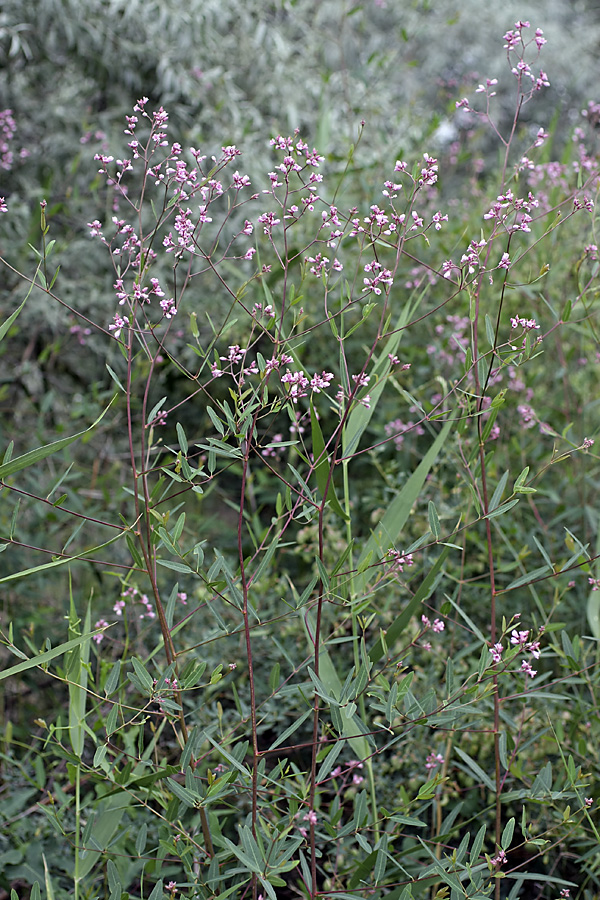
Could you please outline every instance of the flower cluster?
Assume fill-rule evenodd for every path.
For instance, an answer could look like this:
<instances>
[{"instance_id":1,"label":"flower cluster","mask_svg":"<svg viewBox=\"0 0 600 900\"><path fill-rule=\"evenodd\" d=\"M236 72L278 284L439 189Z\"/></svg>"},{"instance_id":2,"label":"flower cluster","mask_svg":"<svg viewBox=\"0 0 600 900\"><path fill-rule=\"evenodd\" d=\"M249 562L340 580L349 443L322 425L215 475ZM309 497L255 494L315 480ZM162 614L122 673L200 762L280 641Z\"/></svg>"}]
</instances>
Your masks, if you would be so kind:
<instances>
[{"instance_id":1,"label":"flower cluster","mask_svg":"<svg viewBox=\"0 0 600 900\"><path fill-rule=\"evenodd\" d=\"M13 143L17 128L12 109L8 108L0 110L0 171L10 171L13 167L15 160L15 155L13 151ZM30 155L28 149L22 148L18 153L18 158L24 159ZM4 198L0 198L0 211L6 211L6 207L2 209Z\"/></svg>"},{"instance_id":2,"label":"flower cluster","mask_svg":"<svg viewBox=\"0 0 600 900\"><path fill-rule=\"evenodd\" d=\"M440 619L436 617L432 625L429 618L423 613L421 617L421 622L423 626L424 630L431 628L434 633L440 633L445 630L445 626L444 622Z\"/></svg>"},{"instance_id":3,"label":"flower cluster","mask_svg":"<svg viewBox=\"0 0 600 900\"><path fill-rule=\"evenodd\" d=\"M106 628L109 624L104 618L100 618L95 622L94 627L97 628ZM93 635L92 639L95 643L99 645L103 640L105 636L103 632Z\"/></svg>"},{"instance_id":4,"label":"flower cluster","mask_svg":"<svg viewBox=\"0 0 600 900\"><path fill-rule=\"evenodd\" d=\"M354 786L358 786L363 783L364 777L358 773L363 769L364 765L360 760L352 759L348 763L346 768L339 765L334 768L331 773L331 777L336 779L341 777L345 783L346 783L350 774L352 774L351 782Z\"/></svg>"},{"instance_id":5,"label":"flower cluster","mask_svg":"<svg viewBox=\"0 0 600 900\"><path fill-rule=\"evenodd\" d=\"M330 383L334 376L333 373L322 371L321 374L314 374L310 380L302 370L291 371L287 369L285 374L281 378L281 383L288 385L288 395L295 404L300 398L308 395L308 390L317 393L328 389Z\"/></svg>"},{"instance_id":6,"label":"flower cluster","mask_svg":"<svg viewBox=\"0 0 600 900\"><path fill-rule=\"evenodd\" d=\"M505 648L501 640L488 649L495 665L502 662L502 656L506 649L512 649L511 660L516 655L523 653L530 653L533 660L539 660L541 653L541 646L539 638L543 632L543 628L540 628L538 639L532 639L530 629L522 630L512 629L509 646ZM537 674L537 670L533 669L530 660L524 659L521 663L521 671L527 676L533 679ZM515 618L519 618L518 614Z\"/></svg>"},{"instance_id":7,"label":"flower cluster","mask_svg":"<svg viewBox=\"0 0 600 900\"><path fill-rule=\"evenodd\" d=\"M402 419L398 418L385 424L384 429L386 435L393 439L397 450L402 449L406 433L412 432L417 435L424 435L425 431L422 425L411 420L405 422Z\"/></svg>"},{"instance_id":8,"label":"flower cluster","mask_svg":"<svg viewBox=\"0 0 600 900\"><path fill-rule=\"evenodd\" d=\"M409 553L402 553L394 548L389 548L386 554L386 558L391 564L387 573L395 576L403 573L405 567L409 567L414 564L413 555Z\"/></svg>"},{"instance_id":9,"label":"flower cluster","mask_svg":"<svg viewBox=\"0 0 600 900\"><path fill-rule=\"evenodd\" d=\"M444 757L440 753L434 754L436 753L432 752L426 757L425 769L430 771L436 768L444 763Z\"/></svg>"},{"instance_id":10,"label":"flower cluster","mask_svg":"<svg viewBox=\"0 0 600 900\"><path fill-rule=\"evenodd\" d=\"M525 331L538 330L540 329L540 325L533 318L527 319L517 316L513 316L510 320L512 329L523 328Z\"/></svg>"}]
</instances>

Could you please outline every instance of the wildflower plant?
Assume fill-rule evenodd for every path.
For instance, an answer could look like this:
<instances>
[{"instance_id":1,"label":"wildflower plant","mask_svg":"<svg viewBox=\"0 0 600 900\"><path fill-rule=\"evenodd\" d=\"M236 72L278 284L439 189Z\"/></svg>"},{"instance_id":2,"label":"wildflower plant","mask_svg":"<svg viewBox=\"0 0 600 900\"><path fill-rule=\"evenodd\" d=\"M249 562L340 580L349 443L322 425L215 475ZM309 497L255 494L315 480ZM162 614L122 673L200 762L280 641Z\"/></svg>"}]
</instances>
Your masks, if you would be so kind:
<instances>
[{"instance_id":1,"label":"wildflower plant","mask_svg":"<svg viewBox=\"0 0 600 900\"><path fill-rule=\"evenodd\" d=\"M521 20L503 36L517 100L509 134L493 124L494 77L459 108L490 123L504 151L497 183L458 242L446 243L453 212L436 204L441 162L430 154L390 162L379 195L365 210L345 204L343 185L300 131L271 139L272 167L259 185L245 173L241 150L229 143L213 154L169 140L168 113L142 96L126 119L123 147L94 156L109 214L89 216L89 239L104 247L113 270L113 313L100 322L74 306L73 342L94 329L106 343L106 368L115 399L85 431L14 456L9 445L0 466L3 493L14 512L4 538L5 582L69 570L68 630L57 645L29 635L25 654L11 626L4 625L3 645L17 659L1 676L18 680L36 666L69 696L69 719L39 720L32 759L44 760L62 784L40 808L73 858L72 879L46 865L47 895L221 897L361 897L470 897L515 896L535 876L542 891L573 882L534 869L576 833L598 839L591 813L594 785L562 742L568 721L545 721L546 703L559 704L558 686L575 694L596 675L580 643L556 634L555 612L575 575L598 587L594 554L568 525L567 554L555 548L554 559L534 535L540 566L527 570L510 526L521 516L545 523L536 496L545 475L559 463L595 460L589 423L577 439L538 418L528 392L528 371L571 321L593 334L595 266L579 278L578 295L558 309L551 292L533 303L553 263L534 264L573 219L594 226L597 160L579 147L575 183L554 200L535 196L536 157L548 136L540 127L524 150L517 130L522 108L550 83L537 61L546 44L542 31ZM68 474L54 456L110 427L127 473L118 500L101 513L52 495ZM61 546L25 547L18 529L22 507L50 507L71 533ZM42 244L35 274L21 280L54 302L62 303L45 204L41 211ZM367 460L383 482L367 519L354 474ZM86 560L110 587L84 601L72 589ZM529 459L519 443L535 427L554 440ZM34 466L44 478L47 459L55 480L46 492L20 480ZM12 552L39 552L36 564L10 570ZM504 603L527 596L527 612L506 613ZM0 328L6 341L26 299ZM539 585L551 585L552 605L540 601ZM401 474L384 455L406 456ZM585 877L597 885L591 850ZM596 258L586 249L578 273Z\"/></svg>"}]
</instances>

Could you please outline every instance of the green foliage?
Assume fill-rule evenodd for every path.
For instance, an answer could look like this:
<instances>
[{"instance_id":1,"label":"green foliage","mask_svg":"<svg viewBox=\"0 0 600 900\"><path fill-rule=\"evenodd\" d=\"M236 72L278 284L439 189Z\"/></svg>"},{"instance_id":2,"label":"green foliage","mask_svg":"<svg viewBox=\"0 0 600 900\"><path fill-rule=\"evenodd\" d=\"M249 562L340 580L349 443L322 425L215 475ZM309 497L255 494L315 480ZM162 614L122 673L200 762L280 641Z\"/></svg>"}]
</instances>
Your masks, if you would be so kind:
<instances>
[{"instance_id":1,"label":"green foliage","mask_svg":"<svg viewBox=\"0 0 600 900\"><path fill-rule=\"evenodd\" d=\"M336 83L336 65L298 93L299 74L263 73L306 14L303 2L273 4L262 22L257 4L127 5L96 3L84 31L72 3L43 4L35 21L21 5L7 3L0 38L11 43L15 97L62 61L99 93L87 114L93 130L104 103L109 120L131 88L152 98L137 104L131 172L121 134L111 159L72 163L73 195L42 206L40 236L23 212L39 187L50 188L84 118L76 104L44 178L16 179L2 226L11 234L3 264L14 298L0 325L0 352L13 373L4 388L7 433L0 465L0 580L3 586L0 889L11 897L203 898L422 898L555 897L563 888L584 899L598 894L598 641L600 594L594 365L598 349L596 217L589 199L598 188L598 159L580 132L555 166L534 133L500 130L505 157L484 176L465 179L461 170L483 144L430 157L410 152L430 126L412 117L405 165L373 154L383 123L341 159L343 126L359 108ZM399 85L387 78L400 15L391 9L388 33L372 47L369 27L384 10L322 3L310 26L324 31L310 52L325 52L328 33L344 23L335 54L369 39L349 68L352 80L382 72L381 107L398 98ZM277 139L262 173L263 122L284 89L281 119L307 120L329 156L318 160L300 135ZM442 13L414 3L403 22L402 41L421 48L418 24ZM223 151L206 161L172 145L202 133ZM519 81L516 118L537 100L526 77ZM228 145L259 123L247 144L249 166ZM83 253L83 222L97 218L95 239ZM173 102L175 127L166 123L154 97ZM50 336L29 332L41 305ZM205 71L193 74L196 47L204 42ZM27 238L35 256L31 278L25 275ZM254 72L252 42L266 50ZM61 222L88 204L79 224ZM372 193L381 168L387 193ZM222 65L235 51L240 68ZM319 99L319 120L307 112Z\"/></svg>"}]
</instances>

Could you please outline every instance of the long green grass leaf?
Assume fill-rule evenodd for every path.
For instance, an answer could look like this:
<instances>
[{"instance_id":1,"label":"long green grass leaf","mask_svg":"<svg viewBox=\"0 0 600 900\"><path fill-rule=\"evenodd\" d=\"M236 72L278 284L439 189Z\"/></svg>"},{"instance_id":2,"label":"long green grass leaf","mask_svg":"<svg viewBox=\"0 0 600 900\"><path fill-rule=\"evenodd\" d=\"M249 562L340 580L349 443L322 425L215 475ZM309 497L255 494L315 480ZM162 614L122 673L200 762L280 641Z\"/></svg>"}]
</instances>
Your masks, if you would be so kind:
<instances>
[{"instance_id":1,"label":"long green grass leaf","mask_svg":"<svg viewBox=\"0 0 600 900\"><path fill-rule=\"evenodd\" d=\"M81 635L35 657L30 658L10 668L0 672L0 681L18 674L29 669L43 665L79 646L90 639L102 629L97 629L91 632Z\"/></svg>"},{"instance_id":2,"label":"long green grass leaf","mask_svg":"<svg viewBox=\"0 0 600 900\"><path fill-rule=\"evenodd\" d=\"M434 588L438 574L449 552L449 548L445 547L414 595L407 606L388 628L384 638L389 649L399 638L413 616L417 613L420 606L431 594ZM384 654L384 647L381 639L369 650L369 657L372 662L377 662Z\"/></svg>"},{"instance_id":3,"label":"long green grass leaf","mask_svg":"<svg viewBox=\"0 0 600 900\"><path fill-rule=\"evenodd\" d=\"M369 571L360 573L360 565L369 553L373 553L373 559L379 560L385 553L399 538L413 506L417 500L430 470L446 441L452 426L452 422L447 422L438 435L418 466L397 496L393 500L364 547L358 562L359 573L354 577L354 584L355 596L359 598L364 594L369 575Z\"/></svg>"},{"instance_id":4,"label":"long green grass leaf","mask_svg":"<svg viewBox=\"0 0 600 900\"><path fill-rule=\"evenodd\" d=\"M0 479L4 479L15 473L36 463L59 451L94 429L104 417L110 408L113 401L111 402L96 420L86 429L78 433L43 446L29 452L0 465Z\"/></svg>"}]
</instances>

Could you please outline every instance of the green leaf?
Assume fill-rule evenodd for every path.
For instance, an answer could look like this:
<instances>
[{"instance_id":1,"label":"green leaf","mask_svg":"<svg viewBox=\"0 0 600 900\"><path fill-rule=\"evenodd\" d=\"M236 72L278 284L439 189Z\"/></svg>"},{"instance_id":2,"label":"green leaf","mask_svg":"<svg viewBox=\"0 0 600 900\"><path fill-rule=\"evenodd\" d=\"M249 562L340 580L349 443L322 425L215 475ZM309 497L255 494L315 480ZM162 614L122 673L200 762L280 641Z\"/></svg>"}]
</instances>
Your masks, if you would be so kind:
<instances>
[{"instance_id":1,"label":"green leaf","mask_svg":"<svg viewBox=\"0 0 600 900\"><path fill-rule=\"evenodd\" d=\"M225 436L225 428L222 421L219 418L215 412L211 407L207 407L207 412L211 420L217 431L221 436Z\"/></svg>"},{"instance_id":2,"label":"green leaf","mask_svg":"<svg viewBox=\"0 0 600 900\"><path fill-rule=\"evenodd\" d=\"M530 468L529 466L525 466L517 478L514 483L514 490L518 487L522 487L526 481Z\"/></svg>"},{"instance_id":3,"label":"green leaf","mask_svg":"<svg viewBox=\"0 0 600 900\"><path fill-rule=\"evenodd\" d=\"M490 512L498 507L507 484L509 473L507 470L502 476L494 492L489 504L489 510Z\"/></svg>"},{"instance_id":4,"label":"green leaf","mask_svg":"<svg viewBox=\"0 0 600 900\"><path fill-rule=\"evenodd\" d=\"M434 588L438 574L449 552L449 548L446 546L429 571L427 575L407 606L388 628L386 632L386 642L390 648L398 639L412 618L417 612L422 602L430 596ZM369 658L375 664L384 654L383 642L379 639L369 652Z\"/></svg>"},{"instance_id":5,"label":"green leaf","mask_svg":"<svg viewBox=\"0 0 600 900\"><path fill-rule=\"evenodd\" d=\"M65 666L69 683L69 738L74 752L80 759L84 751L85 728L85 716L87 701L88 668L91 642L91 598L88 604L83 629L88 636L77 648L69 652L65 660ZM72 595L70 601L69 630L69 636L73 638L77 636L79 620L77 616Z\"/></svg>"},{"instance_id":6,"label":"green leaf","mask_svg":"<svg viewBox=\"0 0 600 900\"><path fill-rule=\"evenodd\" d=\"M0 681L18 674L28 669L43 665L86 642L102 629L96 629L88 634L84 634L57 646L39 655L0 672Z\"/></svg>"},{"instance_id":7,"label":"green leaf","mask_svg":"<svg viewBox=\"0 0 600 900\"><path fill-rule=\"evenodd\" d=\"M112 405L114 398L108 406L94 422L90 427L76 434L43 446L29 452L0 465L0 479L3 480L16 472L33 465L42 460L58 452L95 428L104 417Z\"/></svg>"},{"instance_id":8,"label":"green leaf","mask_svg":"<svg viewBox=\"0 0 600 900\"><path fill-rule=\"evenodd\" d=\"M288 738L312 715L314 714L314 710L310 707L284 731L269 748L269 750L273 750L280 745L285 743Z\"/></svg>"},{"instance_id":9,"label":"green leaf","mask_svg":"<svg viewBox=\"0 0 600 900\"><path fill-rule=\"evenodd\" d=\"M330 750L328 747L328 752L316 775L316 784L321 784L332 770L337 759L344 748L346 742L343 740L339 740Z\"/></svg>"},{"instance_id":10,"label":"green leaf","mask_svg":"<svg viewBox=\"0 0 600 900\"><path fill-rule=\"evenodd\" d=\"M507 851L511 844L515 827L515 819L513 816L507 823L503 831L501 838L501 848Z\"/></svg>"},{"instance_id":11,"label":"green leaf","mask_svg":"<svg viewBox=\"0 0 600 900\"><path fill-rule=\"evenodd\" d=\"M149 896L148 900L162 900L164 892L163 881L159 880L154 887L150 895Z\"/></svg>"},{"instance_id":12,"label":"green leaf","mask_svg":"<svg viewBox=\"0 0 600 900\"><path fill-rule=\"evenodd\" d=\"M146 691L151 692L153 687L153 678L147 671L142 662L136 657L132 657L131 660L135 673L135 674Z\"/></svg>"},{"instance_id":13,"label":"green leaf","mask_svg":"<svg viewBox=\"0 0 600 900\"><path fill-rule=\"evenodd\" d=\"M105 363L106 368L108 371L110 376L120 390L124 393L126 393L125 389L117 375L109 365Z\"/></svg>"},{"instance_id":14,"label":"green leaf","mask_svg":"<svg viewBox=\"0 0 600 900\"><path fill-rule=\"evenodd\" d=\"M486 335L491 348L495 348L495 334L494 327L488 314L485 314L485 323Z\"/></svg>"},{"instance_id":15,"label":"green leaf","mask_svg":"<svg viewBox=\"0 0 600 900\"><path fill-rule=\"evenodd\" d=\"M165 401L168 399L165 395L160 401L153 406L150 412L147 417L146 423L148 426L153 422Z\"/></svg>"},{"instance_id":16,"label":"green leaf","mask_svg":"<svg viewBox=\"0 0 600 900\"><path fill-rule=\"evenodd\" d=\"M385 832L381 837L377 849L377 855L374 868L374 880L376 884L383 878L386 868L388 835Z\"/></svg>"},{"instance_id":17,"label":"green leaf","mask_svg":"<svg viewBox=\"0 0 600 900\"><path fill-rule=\"evenodd\" d=\"M320 495L329 503L334 512L345 520L349 519L341 506L336 494L331 467L327 453L321 428L314 407L312 397L310 403L312 442L313 454L315 462L315 475Z\"/></svg>"},{"instance_id":18,"label":"green leaf","mask_svg":"<svg viewBox=\"0 0 600 900\"><path fill-rule=\"evenodd\" d=\"M470 863L472 866L476 865L483 846L484 839L486 831L486 826L482 825L478 831L473 842L470 854Z\"/></svg>"},{"instance_id":19,"label":"green leaf","mask_svg":"<svg viewBox=\"0 0 600 900\"><path fill-rule=\"evenodd\" d=\"M488 513L484 518L490 519L502 515L507 512L512 508L519 503L519 498L515 498L505 503L493 510Z\"/></svg>"},{"instance_id":20,"label":"green leaf","mask_svg":"<svg viewBox=\"0 0 600 900\"><path fill-rule=\"evenodd\" d=\"M188 808L197 808L202 805L202 797L197 792L193 792L186 787L180 784L173 779L169 777L165 780L177 798L183 802Z\"/></svg>"},{"instance_id":21,"label":"green leaf","mask_svg":"<svg viewBox=\"0 0 600 900\"><path fill-rule=\"evenodd\" d=\"M18 308L0 325L0 341L2 341L5 336L21 312L30 294L33 287L33 283L29 289L25 298Z\"/></svg>"},{"instance_id":22,"label":"green leaf","mask_svg":"<svg viewBox=\"0 0 600 900\"><path fill-rule=\"evenodd\" d=\"M434 502L429 500L428 510L429 527L436 541L441 537L441 528L438 514Z\"/></svg>"},{"instance_id":23,"label":"green leaf","mask_svg":"<svg viewBox=\"0 0 600 900\"><path fill-rule=\"evenodd\" d=\"M169 569L177 572L189 574L194 571L190 566L182 562L163 559L157 559L156 562L159 565Z\"/></svg>"},{"instance_id":24,"label":"green leaf","mask_svg":"<svg viewBox=\"0 0 600 900\"><path fill-rule=\"evenodd\" d=\"M494 793L496 792L496 788L490 777L487 774L466 752L456 745L453 750L465 763L475 778L481 781L490 791Z\"/></svg>"},{"instance_id":25,"label":"green leaf","mask_svg":"<svg viewBox=\"0 0 600 900\"><path fill-rule=\"evenodd\" d=\"M549 572L553 571L551 566L545 565L521 576L510 583L504 590L506 591L511 590L534 581L542 577Z\"/></svg>"},{"instance_id":26,"label":"green leaf","mask_svg":"<svg viewBox=\"0 0 600 900\"><path fill-rule=\"evenodd\" d=\"M370 552L376 560L381 558L388 548L397 541L408 519L411 510L418 498L430 470L446 442L453 423L450 421L445 424L429 449L398 495L394 498L363 549L358 561L359 565ZM355 595L359 597L364 595L369 575L365 572L355 575L354 582Z\"/></svg>"},{"instance_id":27,"label":"green leaf","mask_svg":"<svg viewBox=\"0 0 600 900\"><path fill-rule=\"evenodd\" d=\"M184 456L188 456L188 443L186 435L184 430L179 421L176 425L176 430L180 447L182 452Z\"/></svg>"},{"instance_id":28,"label":"green leaf","mask_svg":"<svg viewBox=\"0 0 600 900\"><path fill-rule=\"evenodd\" d=\"M250 778L251 774L247 768L243 766L239 760L238 760L223 747L215 742L210 735L206 734L205 737L225 759L239 771L248 778Z\"/></svg>"},{"instance_id":29,"label":"green leaf","mask_svg":"<svg viewBox=\"0 0 600 900\"><path fill-rule=\"evenodd\" d=\"M407 324L428 290L427 286L416 300L407 302L403 308L395 324L392 335L369 373L371 380L369 390L371 400L368 408L361 404L357 404L351 411L343 433L343 456L347 457L354 453L374 413L381 395L386 385L386 376L390 370L390 355L395 355Z\"/></svg>"},{"instance_id":30,"label":"green leaf","mask_svg":"<svg viewBox=\"0 0 600 900\"><path fill-rule=\"evenodd\" d=\"M314 672L311 667L308 667L308 673L315 687L316 693L324 700L328 703L338 706L340 705L338 699L330 693L323 682Z\"/></svg>"},{"instance_id":31,"label":"green leaf","mask_svg":"<svg viewBox=\"0 0 600 900\"><path fill-rule=\"evenodd\" d=\"M107 862L107 873L109 890L111 894L116 893L118 887L118 894L120 899L121 885L119 878L117 869L113 861L109 859Z\"/></svg>"}]
</instances>

